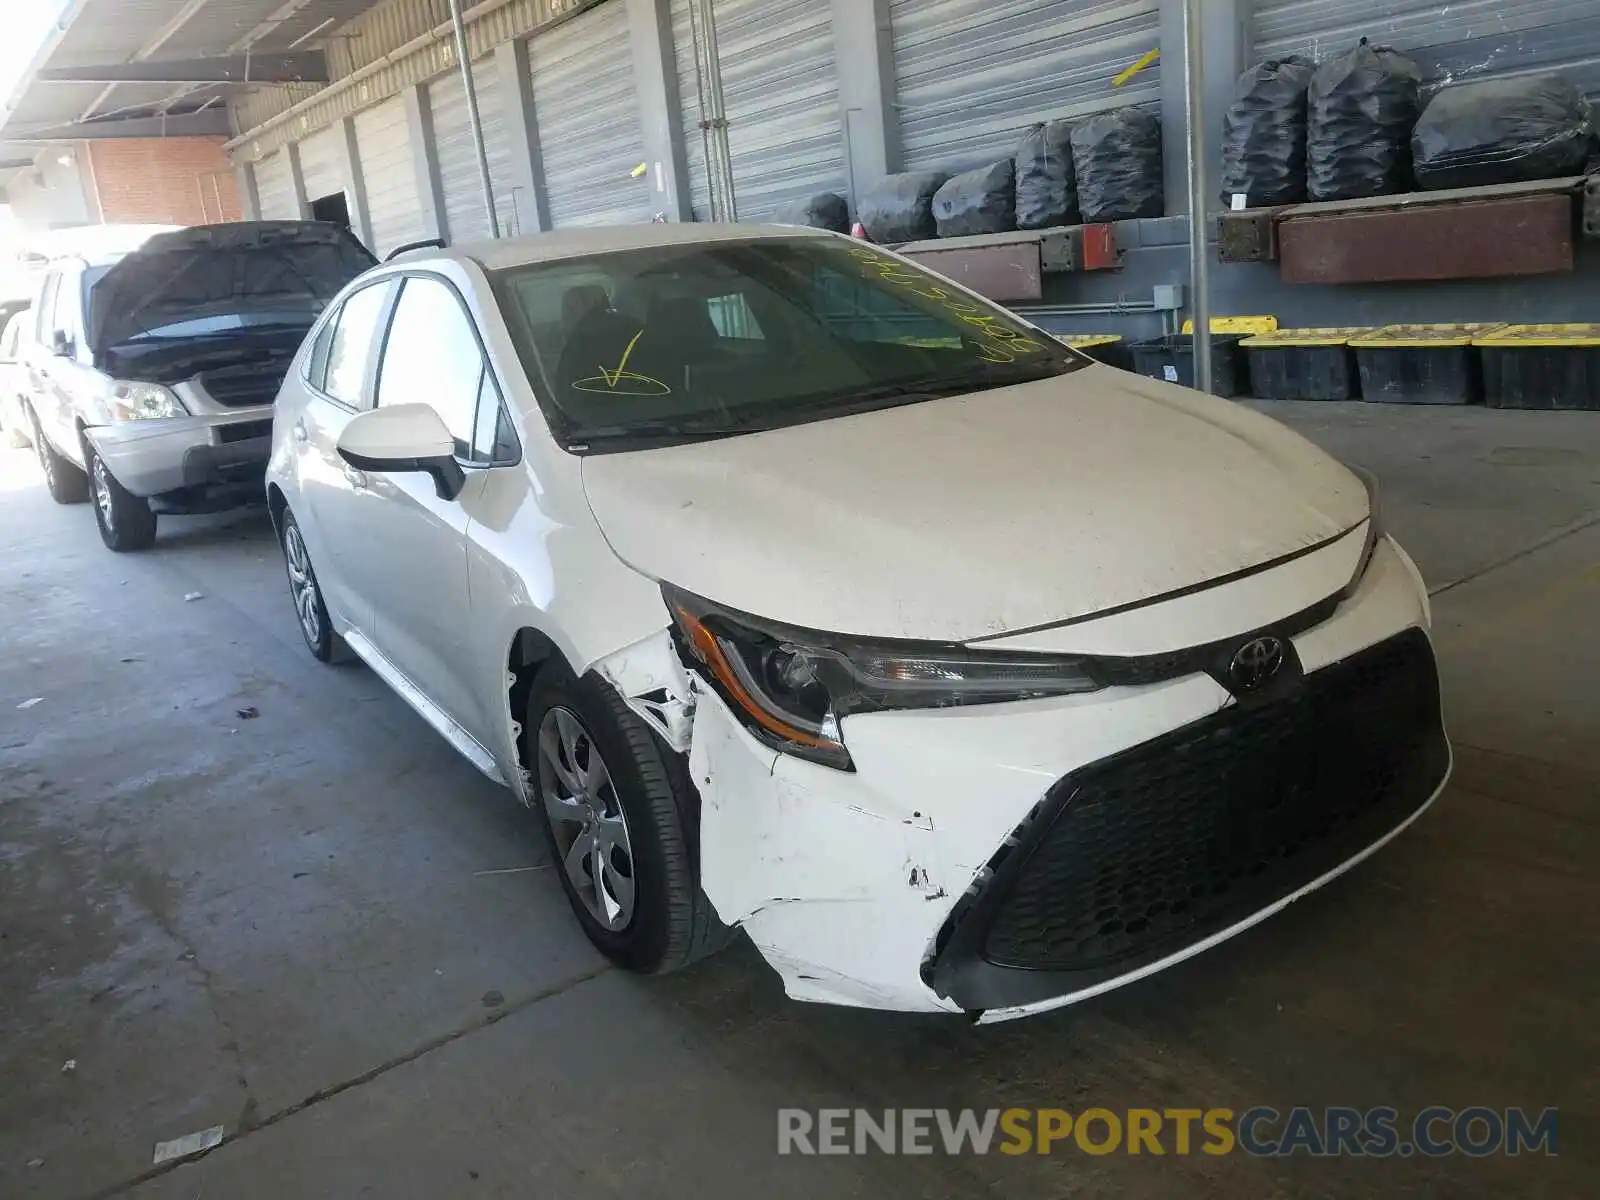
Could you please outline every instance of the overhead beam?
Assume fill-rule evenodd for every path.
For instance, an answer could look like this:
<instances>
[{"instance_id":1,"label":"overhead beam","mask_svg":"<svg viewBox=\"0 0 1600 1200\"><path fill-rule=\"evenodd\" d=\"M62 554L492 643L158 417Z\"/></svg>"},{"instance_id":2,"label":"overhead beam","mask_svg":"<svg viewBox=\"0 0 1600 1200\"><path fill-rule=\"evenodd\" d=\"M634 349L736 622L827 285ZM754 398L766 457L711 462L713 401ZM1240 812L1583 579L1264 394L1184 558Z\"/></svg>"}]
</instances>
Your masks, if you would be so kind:
<instances>
[{"instance_id":1,"label":"overhead beam","mask_svg":"<svg viewBox=\"0 0 1600 1200\"><path fill-rule=\"evenodd\" d=\"M38 72L35 78L42 82L67 83L123 83L246 84L325 83L330 81L325 55L319 50L253 54L238 54L198 58L158 60L47 68Z\"/></svg>"},{"instance_id":2,"label":"overhead beam","mask_svg":"<svg viewBox=\"0 0 1600 1200\"><path fill-rule=\"evenodd\" d=\"M132 61L141 61L151 58L199 12L212 0L186 0L183 4L132 57ZM89 120L109 98L116 86L113 82L104 86L94 100L80 115L80 120Z\"/></svg>"},{"instance_id":3,"label":"overhead beam","mask_svg":"<svg viewBox=\"0 0 1600 1200\"><path fill-rule=\"evenodd\" d=\"M19 140L39 142L206 136L229 136L231 132L228 115L225 109L209 109L185 114L80 122L10 131L8 135Z\"/></svg>"}]
</instances>

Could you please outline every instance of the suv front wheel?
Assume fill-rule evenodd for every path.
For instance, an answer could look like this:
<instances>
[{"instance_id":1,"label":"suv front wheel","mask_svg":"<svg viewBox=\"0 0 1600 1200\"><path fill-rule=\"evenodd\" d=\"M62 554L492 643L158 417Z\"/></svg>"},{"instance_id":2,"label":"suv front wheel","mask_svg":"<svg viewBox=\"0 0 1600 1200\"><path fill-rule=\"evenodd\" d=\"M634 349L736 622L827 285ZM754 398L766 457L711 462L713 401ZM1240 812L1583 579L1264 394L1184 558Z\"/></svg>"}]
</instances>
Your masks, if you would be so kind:
<instances>
[{"instance_id":1,"label":"suv front wheel","mask_svg":"<svg viewBox=\"0 0 1600 1200\"><path fill-rule=\"evenodd\" d=\"M85 443L85 455L88 466L97 525L104 544L115 553L146 550L153 545L156 535L157 517L146 500L130 493L118 482L93 447Z\"/></svg>"}]
</instances>

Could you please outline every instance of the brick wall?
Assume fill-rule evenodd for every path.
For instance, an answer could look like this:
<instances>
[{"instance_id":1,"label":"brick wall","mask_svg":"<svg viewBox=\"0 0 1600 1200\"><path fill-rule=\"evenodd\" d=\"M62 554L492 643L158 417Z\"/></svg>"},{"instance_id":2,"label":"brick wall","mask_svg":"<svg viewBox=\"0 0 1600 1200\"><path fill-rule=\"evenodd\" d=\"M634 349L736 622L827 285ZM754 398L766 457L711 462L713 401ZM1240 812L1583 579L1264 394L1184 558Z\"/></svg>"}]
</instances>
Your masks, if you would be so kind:
<instances>
[{"instance_id":1,"label":"brick wall","mask_svg":"<svg viewBox=\"0 0 1600 1200\"><path fill-rule=\"evenodd\" d=\"M104 223L153 223L195 225L242 219L243 212L233 167L223 149L223 138L177 137L162 139L108 139L86 143L91 173L88 183L97 193Z\"/></svg>"}]
</instances>

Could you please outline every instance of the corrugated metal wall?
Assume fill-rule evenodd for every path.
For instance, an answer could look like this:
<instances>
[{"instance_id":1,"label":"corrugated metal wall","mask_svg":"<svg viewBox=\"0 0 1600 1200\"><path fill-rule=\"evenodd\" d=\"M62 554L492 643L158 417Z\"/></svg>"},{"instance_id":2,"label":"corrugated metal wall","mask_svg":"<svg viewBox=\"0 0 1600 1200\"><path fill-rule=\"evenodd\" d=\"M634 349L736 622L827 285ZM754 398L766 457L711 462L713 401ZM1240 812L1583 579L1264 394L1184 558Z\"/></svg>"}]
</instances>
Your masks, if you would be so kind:
<instances>
[{"instance_id":1,"label":"corrugated metal wall","mask_svg":"<svg viewBox=\"0 0 1600 1200\"><path fill-rule=\"evenodd\" d=\"M356 136L374 242L372 248L380 257L401 244L427 236L418 188L403 98L395 97L355 116Z\"/></svg>"},{"instance_id":2,"label":"corrugated metal wall","mask_svg":"<svg viewBox=\"0 0 1600 1200\"><path fill-rule=\"evenodd\" d=\"M1045 119L1078 116L1107 108L1160 101L1159 66L1148 67L1120 89L1111 87L1112 76L1158 45L1158 0L891 0L891 16L900 129L907 169L957 168L981 165L1009 155L1028 125Z\"/></svg>"},{"instance_id":3,"label":"corrugated metal wall","mask_svg":"<svg viewBox=\"0 0 1600 1200\"><path fill-rule=\"evenodd\" d=\"M437 158L444 195L448 236L453 243L487 239L491 233L484 206L476 152L471 135L466 89L458 69L434 79L428 88L433 120ZM492 57L473 63L473 76L497 212L503 234L510 235L512 216L512 163L499 76Z\"/></svg>"},{"instance_id":4,"label":"corrugated metal wall","mask_svg":"<svg viewBox=\"0 0 1600 1200\"><path fill-rule=\"evenodd\" d=\"M335 193L344 191L347 186L339 147L340 127L333 127L312 136L298 145L305 193L308 202Z\"/></svg>"},{"instance_id":5,"label":"corrugated metal wall","mask_svg":"<svg viewBox=\"0 0 1600 1200\"><path fill-rule=\"evenodd\" d=\"M1430 81L1513 75L1561 68L1590 97L1600 97L1600 4L1595 0L1256 0L1252 44L1256 59L1298 52L1320 60L1348 50L1364 35L1376 44L1391 45L1416 59Z\"/></svg>"},{"instance_id":6,"label":"corrugated metal wall","mask_svg":"<svg viewBox=\"0 0 1600 1200\"><path fill-rule=\"evenodd\" d=\"M285 149L256 164L254 169L262 219L298 219L300 215L294 194L288 150Z\"/></svg>"},{"instance_id":7,"label":"corrugated metal wall","mask_svg":"<svg viewBox=\"0 0 1600 1200\"><path fill-rule=\"evenodd\" d=\"M822 191L847 190L844 145L829 0L721 0L715 11L738 214L742 220L768 220L784 201ZM696 59L688 0L672 0L672 21L684 134L689 161L692 202L698 219L709 219L710 200L698 97Z\"/></svg>"},{"instance_id":8,"label":"corrugated metal wall","mask_svg":"<svg viewBox=\"0 0 1600 1200\"><path fill-rule=\"evenodd\" d=\"M627 7L621 0L610 0L589 12L530 40L529 60L552 225L556 227L650 221L652 213L651 183L647 174L634 179L630 173L646 158L635 79Z\"/></svg>"}]
</instances>

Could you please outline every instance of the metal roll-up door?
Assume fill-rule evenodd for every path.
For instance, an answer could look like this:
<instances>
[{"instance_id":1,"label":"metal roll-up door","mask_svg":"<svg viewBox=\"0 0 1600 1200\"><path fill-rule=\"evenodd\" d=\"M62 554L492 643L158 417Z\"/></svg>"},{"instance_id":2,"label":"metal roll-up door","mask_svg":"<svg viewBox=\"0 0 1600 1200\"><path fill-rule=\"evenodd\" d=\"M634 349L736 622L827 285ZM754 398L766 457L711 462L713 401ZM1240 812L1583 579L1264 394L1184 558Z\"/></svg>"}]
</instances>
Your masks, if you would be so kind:
<instances>
[{"instance_id":1,"label":"metal roll-up door","mask_svg":"<svg viewBox=\"0 0 1600 1200\"><path fill-rule=\"evenodd\" d=\"M472 139L465 84L458 70L432 80L428 88L448 234L452 244L488 239L491 233L483 201L476 150ZM500 82L493 59L485 59L473 64L473 77L497 214L503 236L514 235L512 157L506 129Z\"/></svg>"},{"instance_id":2,"label":"metal roll-up door","mask_svg":"<svg viewBox=\"0 0 1600 1200\"><path fill-rule=\"evenodd\" d=\"M1391 46L1416 59L1427 81L1465 80L1560 70L1591 98L1600 99L1600 10L1594 0L1369 0L1327 0L1323 3L1307 3L1303 0L1255 0L1252 51L1256 59L1299 53L1319 61L1347 51L1365 35L1375 44Z\"/></svg>"},{"instance_id":3,"label":"metal roll-up door","mask_svg":"<svg viewBox=\"0 0 1600 1200\"><path fill-rule=\"evenodd\" d=\"M653 215L649 173L632 174L647 159L638 104L627 10L623 0L611 0L530 40L529 60L551 221L554 227L648 222Z\"/></svg>"},{"instance_id":4,"label":"metal roll-up door","mask_svg":"<svg viewBox=\"0 0 1600 1200\"><path fill-rule=\"evenodd\" d=\"M346 190L347 185L338 142L341 133L341 128L335 125L308 138L298 146L305 194L308 202Z\"/></svg>"},{"instance_id":5,"label":"metal roll-up door","mask_svg":"<svg viewBox=\"0 0 1600 1200\"><path fill-rule=\"evenodd\" d=\"M381 257L399 245L429 236L417 187L416 172L403 97L396 97L354 116L356 138L374 243L371 248Z\"/></svg>"},{"instance_id":6,"label":"metal roll-up door","mask_svg":"<svg viewBox=\"0 0 1600 1200\"><path fill-rule=\"evenodd\" d=\"M295 198L287 149L278 151L254 166L261 218L266 219L299 219L300 212Z\"/></svg>"},{"instance_id":7,"label":"metal roll-up door","mask_svg":"<svg viewBox=\"0 0 1600 1200\"><path fill-rule=\"evenodd\" d=\"M839 103L830 0L719 0L714 14L737 208L740 220L767 221L785 201L824 191L847 192L843 128ZM698 219L710 219L710 197L701 121L695 39L688 0L672 0L672 21L693 207Z\"/></svg>"},{"instance_id":8,"label":"metal roll-up door","mask_svg":"<svg viewBox=\"0 0 1600 1200\"><path fill-rule=\"evenodd\" d=\"M959 169L982 165L1009 156L1030 124L1128 105L1160 102L1160 68L1153 63L1120 88L1112 87L1112 77L1158 45L1158 0L891 0L893 55L902 145L906 169Z\"/></svg>"}]
</instances>

